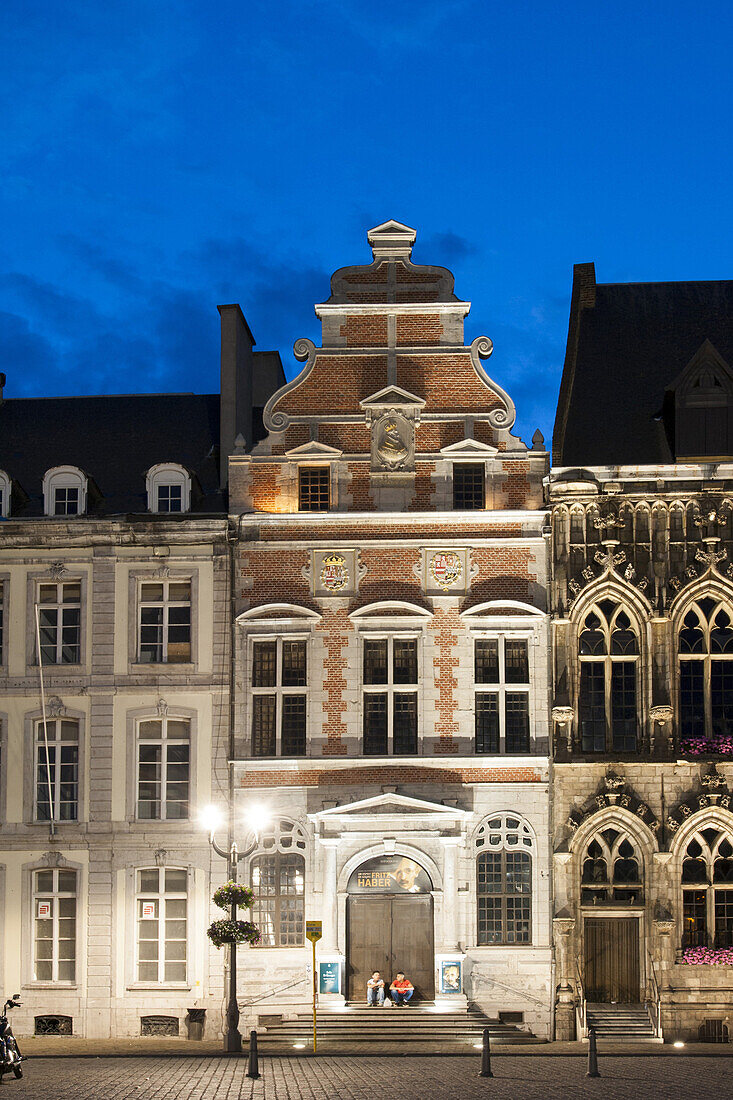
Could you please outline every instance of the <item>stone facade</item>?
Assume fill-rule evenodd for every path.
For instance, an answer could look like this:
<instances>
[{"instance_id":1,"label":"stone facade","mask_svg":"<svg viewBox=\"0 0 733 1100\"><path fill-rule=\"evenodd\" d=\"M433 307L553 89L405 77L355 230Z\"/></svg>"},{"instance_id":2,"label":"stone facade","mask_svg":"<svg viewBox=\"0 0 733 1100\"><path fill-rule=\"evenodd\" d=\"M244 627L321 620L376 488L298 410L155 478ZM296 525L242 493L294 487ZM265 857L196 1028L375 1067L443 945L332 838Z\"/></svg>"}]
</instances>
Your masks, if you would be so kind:
<instances>
[{"instance_id":1,"label":"stone facade","mask_svg":"<svg viewBox=\"0 0 733 1100\"><path fill-rule=\"evenodd\" d=\"M235 811L264 800L277 821L252 858L249 871L259 897L254 913L265 933L264 945L242 950L242 990L250 1021L272 1012L291 1012L308 1005L310 947L303 938L302 918L324 921L318 962L331 964L339 979L325 1000L360 999L351 877L372 860L400 858L427 872L432 889L428 994L449 1003L475 1003L490 1013L516 1012L535 1033L547 1037L551 1026L548 673L545 518L542 485L548 461L538 432L530 450L511 431L515 413L510 397L485 373L481 360L492 352L488 338L463 345L463 319L470 305L455 298L449 271L412 264L413 231L393 221L370 231L373 263L335 272L330 300L315 309L323 324L322 347L297 340L294 353L306 363L300 375L270 399L264 415L268 436L249 454L234 454L230 461L230 509L238 518L235 606ZM490 931L485 916L493 904L476 878L480 857L489 846L506 857L518 845L527 857L523 893L531 902L517 919L505 895ZM290 909L279 887L263 885L290 854ZM441 964L460 964L461 982L447 993ZM490 652L496 667L477 675L479 655Z\"/></svg>"}]
</instances>

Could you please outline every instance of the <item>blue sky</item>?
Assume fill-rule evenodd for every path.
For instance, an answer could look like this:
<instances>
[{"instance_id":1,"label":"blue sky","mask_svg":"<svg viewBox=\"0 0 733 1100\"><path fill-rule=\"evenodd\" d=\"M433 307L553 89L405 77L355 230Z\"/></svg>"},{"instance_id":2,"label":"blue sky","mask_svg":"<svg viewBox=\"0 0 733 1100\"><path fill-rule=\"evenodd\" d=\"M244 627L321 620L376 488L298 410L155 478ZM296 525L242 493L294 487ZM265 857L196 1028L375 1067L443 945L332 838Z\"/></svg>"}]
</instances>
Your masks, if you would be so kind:
<instances>
[{"instance_id":1,"label":"blue sky","mask_svg":"<svg viewBox=\"0 0 733 1100\"><path fill-rule=\"evenodd\" d=\"M519 431L527 441L538 425L549 439L564 351L573 262L595 260L599 282L732 278L731 50L733 9L729 3L581 2L341 0L202 3L194 0L4 0L0 8L1 201L0 248L0 346L9 397L102 392L215 391L218 385L218 302L240 301L261 349L280 349L289 376L296 371L291 345L299 336L319 337L312 303L326 299L331 270L368 259L365 232L372 225L393 217L418 228L415 261L448 265L456 274L456 293L474 303L466 325L467 339L486 333L496 344L488 369L516 400Z\"/></svg>"}]
</instances>

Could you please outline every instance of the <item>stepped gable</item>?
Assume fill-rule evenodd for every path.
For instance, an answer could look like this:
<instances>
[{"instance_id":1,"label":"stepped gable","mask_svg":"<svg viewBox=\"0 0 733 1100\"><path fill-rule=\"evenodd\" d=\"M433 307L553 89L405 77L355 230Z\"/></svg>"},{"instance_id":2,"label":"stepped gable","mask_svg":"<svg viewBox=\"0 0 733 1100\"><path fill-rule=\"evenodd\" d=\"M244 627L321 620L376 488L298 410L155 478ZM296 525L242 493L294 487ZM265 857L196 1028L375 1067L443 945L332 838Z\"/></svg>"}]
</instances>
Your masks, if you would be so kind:
<instances>
[{"instance_id":1,"label":"stepped gable","mask_svg":"<svg viewBox=\"0 0 733 1100\"><path fill-rule=\"evenodd\" d=\"M418 452L429 453L465 437L457 422L459 417L475 417L475 438L504 450L527 450L509 431L515 419L514 406L507 394L487 376L479 361L490 356L493 343L485 336L469 347L464 346L464 319L471 305L455 296L453 273L442 267L413 264L411 257L416 231L398 222L388 221L367 233L373 256L372 263L341 268L332 275L330 299L314 308L322 324L322 344L318 348L309 340L295 341L294 355L307 365L297 378L274 395L263 414L270 436L258 449L258 453L280 453L311 438L337 446L349 454L369 451L369 432L354 430L355 423L364 424L363 403L381 394L383 405L418 404L423 415L445 414L456 424L454 432L421 431L415 440ZM351 427L338 430L330 423L311 428L311 422L323 417L335 418Z\"/></svg>"}]
</instances>

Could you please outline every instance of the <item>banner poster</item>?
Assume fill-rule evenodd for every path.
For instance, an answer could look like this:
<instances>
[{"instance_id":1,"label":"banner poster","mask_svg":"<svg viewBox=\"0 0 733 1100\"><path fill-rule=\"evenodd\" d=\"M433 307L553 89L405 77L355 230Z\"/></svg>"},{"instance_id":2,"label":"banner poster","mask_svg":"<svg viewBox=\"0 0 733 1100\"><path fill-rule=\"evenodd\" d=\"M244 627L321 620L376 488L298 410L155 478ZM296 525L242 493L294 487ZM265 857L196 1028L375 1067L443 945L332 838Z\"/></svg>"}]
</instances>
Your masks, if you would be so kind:
<instances>
[{"instance_id":1,"label":"banner poster","mask_svg":"<svg viewBox=\"0 0 733 1100\"><path fill-rule=\"evenodd\" d=\"M367 861L355 870L350 876L347 887L349 894L373 893L399 894L408 893L427 893L432 891L433 885L429 875L417 862L407 857L396 854L377 856Z\"/></svg>"},{"instance_id":2,"label":"banner poster","mask_svg":"<svg viewBox=\"0 0 733 1100\"><path fill-rule=\"evenodd\" d=\"M461 960L442 960L440 966L440 994L460 993L461 989Z\"/></svg>"},{"instance_id":3,"label":"banner poster","mask_svg":"<svg viewBox=\"0 0 733 1100\"><path fill-rule=\"evenodd\" d=\"M330 962L319 962L319 991L322 994L335 993L340 993L340 973L341 969L339 961L332 961Z\"/></svg>"}]
</instances>

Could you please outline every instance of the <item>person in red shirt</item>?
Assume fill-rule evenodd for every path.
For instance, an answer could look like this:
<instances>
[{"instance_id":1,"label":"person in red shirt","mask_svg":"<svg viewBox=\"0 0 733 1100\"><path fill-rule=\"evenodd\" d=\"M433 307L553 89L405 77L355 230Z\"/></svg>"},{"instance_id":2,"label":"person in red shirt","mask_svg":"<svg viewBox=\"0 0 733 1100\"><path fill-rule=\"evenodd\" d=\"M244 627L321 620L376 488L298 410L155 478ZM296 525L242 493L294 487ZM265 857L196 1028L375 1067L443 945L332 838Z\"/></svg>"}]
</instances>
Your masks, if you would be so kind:
<instances>
[{"instance_id":1,"label":"person in red shirt","mask_svg":"<svg viewBox=\"0 0 733 1100\"><path fill-rule=\"evenodd\" d=\"M390 992L396 1007L406 1007L414 992L414 988L412 984L403 972L398 972L396 977L390 985Z\"/></svg>"}]
</instances>

